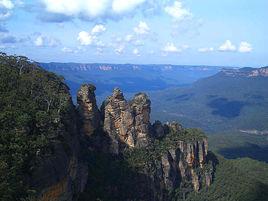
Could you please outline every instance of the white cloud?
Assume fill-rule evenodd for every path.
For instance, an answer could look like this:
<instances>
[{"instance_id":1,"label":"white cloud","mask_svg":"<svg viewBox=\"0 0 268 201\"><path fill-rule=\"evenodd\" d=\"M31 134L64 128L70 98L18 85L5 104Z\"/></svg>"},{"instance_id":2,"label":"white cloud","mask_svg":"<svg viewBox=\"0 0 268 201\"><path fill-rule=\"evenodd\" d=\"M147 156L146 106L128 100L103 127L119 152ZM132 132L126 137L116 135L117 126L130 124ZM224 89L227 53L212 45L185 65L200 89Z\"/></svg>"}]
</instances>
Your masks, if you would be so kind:
<instances>
[{"instance_id":1,"label":"white cloud","mask_svg":"<svg viewBox=\"0 0 268 201\"><path fill-rule=\"evenodd\" d=\"M59 45L60 43L60 41L54 38L45 36L41 34L37 36L34 40L34 42L35 46L40 47L48 46L51 47L55 47Z\"/></svg>"},{"instance_id":2,"label":"white cloud","mask_svg":"<svg viewBox=\"0 0 268 201\"><path fill-rule=\"evenodd\" d=\"M231 52L236 51L236 46L232 44L233 43L229 40L226 40L219 48L218 50L220 51L227 52Z\"/></svg>"},{"instance_id":3,"label":"white cloud","mask_svg":"<svg viewBox=\"0 0 268 201\"><path fill-rule=\"evenodd\" d=\"M48 12L56 13L68 15L72 15L79 14L80 11L81 13L82 8L82 4L81 6L82 1L80 0L56 0L58 1L52 0L43 0L43 2L45 5Z\"/></svg>"},{"instance_id":4,"label":"white cloud","mask_svg":"<svg viewBox=\"0 0 268 201\"><path fill-rule=\"evenodd\" d=\"M136 48L134 49L133 50L133 54L137 56L140 56L140 53L138 49Z\"/></svg>"},{"instance_id":5,"label":"white cloud","mask_svg":"<svg viewBox=\"0 0 268 201\"><path fill-rule=\"evenodd\" d=\"M8 0L0 0L0 21L2 21L6 20L11 16L12 10L14 7L14 5L12 1Z\"/></svg>"},{"instance_id":6,"label":"white cloud","mask_svg":"<svg viewBox=\"0 0 268 201\"><path fill-rule=\"evenodd\" d=\"M61 52L68 53L73 53L74 52L71 48L65 47L64 46L61 50L63 51Z\"/></svg>"},{"instance_id":7,"label":"white cloud","mask_svg":"<svg viewBox=\"0 0 268 201\"><path fill-rule=\"evenodd\" d=\"M214 48L212 47L207 47L203 48L199 48L198 51L199 52L204 53L209 52L213 52L214 50Z\"/></svg>"},{"instance_id":8,"label":"white cloud","mask_svg":"<svg viewBox=\"0 0 268 201\"><path fill-rule=\"evenodd\" d=\"M165 10L166 13L172 17L177 21L179 21L184 20L184 19L192 16L192 13L188 10L184 8L183 7L183 6L180 0L176 0L178 1L175 1L173 5L169 6L166 6L164 10Z\"/></svg>"},{"instance_id":9,"label":"white cloud","mask_svg":"<svg viewBox=\"0 0 268 201\"><path fill-rule=\"evenodd\" d=\"M134 32L137 34L144 35L149 33L150 31L150 29L147 23L143 21L140 21L137 27L134 28Z\"/></svg>"},{"instance_id":10,"label":"white cloud","mask_svg":"<svg viewBox=\"0 0 268 201\"><path fill-rule=\"evenodd\" d=\"M116 54L121 55L124 53L125 46L121 44L115 49Z\"/></svg>"},{"instance_id":11,"label":"white cloud","mask_svg":"<svg viewBox=\"0 0 268 201\"><path fill-rule=\"evenodd\" d=\"M107 16L118 15L130 12L139 6L145 3L147 1L143 0L42 0L42 1L45 6L47 11L49 12L62 14L70 16L86 16L91 18L95 18Z\"/></svg>"},{"instance_id":12,"label":"white cloud","mask_svg":"<svg viewBox=\"0 0 268 201\"><path fill-rule=\"evenodd\" d=\"M79 32L77 39L81 45L83 45L88 46L86 45L91 45L95 44L97 46L101 47L105 46L103 42L98 39L98 36L102 33L106 31L106 27L105 26L101 24L98 24L94 26L90 32L83 31Z\"/></svg>"},{"instance_id":13,"label":"white cloud","mask_svg":"<svg viewBox=\"0 0 268 201\"><path fill-rule=\"evenodd\" d=\"M243 41L240 43L239 50L239 52L244 53L248 53L252 51L253 49L251 44L247 42Z\"/></svg>"},{"instance_id":14,"label":"white cloud","mask_svg":"<svg viewBox=\"0 0 268 201\"><path fill-rule=\"evenodd\" d=\"M12 1L8 0L0 0L0 8L9 9L13 9L14 7L14 3L13 5Z\"/></svg>"},{"instance_id":15,"label":"white cloud","mask_svg":"<svg viewBox=\"0 0 268 201\"><path fill-rule=\"evenodd\" d=\"M130 34L128 34L127 36L126 34L125 40L126 42L130 42L134 40L134 36Z\"/></svg>"},{"instance_id":16,"label":"white cloud","mask_svg":"<svg viewBox=\"0 0 268 201\"><path fill-rule=\"evenodd\" d=\"M116 13L121 13L128 12L132 10L138 6L145 2L145 0L114 0L112 3L112 10Z\"/></svg>"},{"instance_id":17,"label":"white cloud","mask_svg":"<svg viewBox=\"0 0 268 201\"><path fill-rule=\"evenodd\" d=\"M7 11L3 11L1 12L0 10L0 21L3 21L7 19L11 16L11 12Z\"/></svg>"},{"instance_id":18,"label":"white cloud","mask_svg":"<svg viewBox=\"0 0 268 201\"><path fill-rule=\"evenodd\" d=\"M85 31L80 31L82 32L79 32L77 39L80 43L82 45L91 45L93 42L93 36L89 33Z\"/></svg>"},{"instance_id":19,"label":"white cloud","mask_svg":"<svg viewBox=\"0 0 268 201\"><path fill-rule=\"evenodd\" d=\"M99 47L98 47L96 51L97 56L98 55L102 55L103 53L103 48Z\"/></svg>"},{"instance_id":20,"label":"white cloud","mask_svg":"<svg viewBox=\"0 0 268 201\"><path fill-rule=\"evenodd\" d=\"M145 45L144 41L138 39L138 40L133 41L133 45L136 46L144 46Z\"/></svg>"},{"instance_id":21,"label":"white cloud","mask_svg":"<svg viewBox=\"0 0 268 201\"><path fill-rule=\"evenodd\" d=\"M97 47L102 48L104 48L106 46L104 42L100 40L96 40L95 42L94 40L94 43Z\"/></svg>"},{"instance_id":22,"label":"white cloud","mask_svg":"<svg viewBox=\"0 0 268 201\"><path fill-rule=\"evenodd\" d=\"M99 24L95 25L92 29L91 32L93 35L97 35L106 31L106 27L105 26L101 24Z\"/></svg>"},{"instance_id":23,"label":"white cloud","mask_svg":"<svg viewBox=\"0 0 268 201\"><path fill-rule=\"evenodd\" d=\"M179 49L172 43L167 43L163 49L163 52L166 53L180 53L181 51L181 49Z\"/></svg>"},{"instance_id":24,"label":"white cloud","mask_svg":"<svg viewBox=\"0 0 268 201\"><path fill-rule=\"evenodd\" d=\"M44 45L44 40L42 36L41 35L39 36L34 40L34 44L38 47L40 47Z\"/></svg>"}]
</instances>

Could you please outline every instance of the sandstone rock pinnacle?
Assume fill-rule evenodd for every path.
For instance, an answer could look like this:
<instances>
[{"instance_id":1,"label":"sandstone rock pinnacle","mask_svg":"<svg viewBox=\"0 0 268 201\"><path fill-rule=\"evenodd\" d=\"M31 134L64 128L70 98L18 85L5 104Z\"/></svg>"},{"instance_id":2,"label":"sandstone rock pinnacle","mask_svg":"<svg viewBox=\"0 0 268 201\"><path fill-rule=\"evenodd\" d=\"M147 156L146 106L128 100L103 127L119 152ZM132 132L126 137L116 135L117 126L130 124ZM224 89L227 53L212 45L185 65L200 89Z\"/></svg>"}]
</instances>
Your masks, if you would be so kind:
<instances>
[{"instance_id":1,"label":"sandstone rock pinnacle","mask_svg":"<svg viewBox=\"0 0 268 201\"><path fill-rule=\"evenodd\" d=\"M87 136L91 136L98 127L99 129L100 123L100 113L99 111L96 103L95 92L96 89L94 85L90 84L83 84L77 94L77 97L78 109L82 122L82 129L81 133L85 134Z\"/></svg>"}]
</instances>

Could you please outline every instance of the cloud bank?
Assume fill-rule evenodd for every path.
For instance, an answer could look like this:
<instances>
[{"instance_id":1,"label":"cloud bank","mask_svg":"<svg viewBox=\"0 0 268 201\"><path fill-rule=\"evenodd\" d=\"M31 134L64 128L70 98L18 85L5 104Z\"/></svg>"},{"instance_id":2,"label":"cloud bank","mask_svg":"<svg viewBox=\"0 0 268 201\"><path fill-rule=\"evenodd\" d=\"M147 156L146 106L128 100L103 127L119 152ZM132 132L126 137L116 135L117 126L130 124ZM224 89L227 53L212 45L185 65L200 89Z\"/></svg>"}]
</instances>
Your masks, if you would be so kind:
<instances>
[{"instance_id":1,"label":"cloud bank","mask_svg":"<svg viewBox=\"0 0 268 201\"><path fill-rule=\"evenodd\" d=\"M130 12L140 6L148 6L151 1L139 0L56 0L42 0L47 12L58 14L62 14L68 16L78 17L83 16L90 19L106 17L107 16L119 16ZM158 1L154 0L155 4Z\"/></svg>"}]
</instances>

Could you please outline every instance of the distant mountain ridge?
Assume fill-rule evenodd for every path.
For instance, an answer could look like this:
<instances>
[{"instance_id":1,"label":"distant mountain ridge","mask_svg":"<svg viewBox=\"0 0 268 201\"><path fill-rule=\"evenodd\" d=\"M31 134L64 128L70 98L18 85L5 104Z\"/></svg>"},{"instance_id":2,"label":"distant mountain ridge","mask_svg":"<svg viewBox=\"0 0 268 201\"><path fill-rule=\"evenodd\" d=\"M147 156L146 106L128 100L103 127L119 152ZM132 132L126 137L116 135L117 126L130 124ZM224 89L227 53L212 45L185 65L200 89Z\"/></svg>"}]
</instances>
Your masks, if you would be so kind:
<instances>
[{"instance_id":1,"label":"distant mountain ridge","mask_svg":"<svg viewBox=\"0 0 268 201\"><path fill-rule=\"evenodd\" d=\"M256 68L252 68L246 67L248 68L232 69L224 69L219 73L221 73L227 76L236 77L268 77L268 67Z\"/></svg>"},{"instance_id":2,"label":"distant mountain ridge","mask_svg":"<svg viewBox=\"0 0 268 201\"><path fill-rule=\"evenodd\" d=\"M268 84L268 70L267 66L262 68L225 69L212 76L201 79L195 82L190 86L175 88L150 94L154 103L153 108L153 117L160 119L163 121L177 120L190 127L198 127L214 133L225 131L225 132L229 131L242 132L239 130L257 130L258 132L262 132L268 129L267 121L268 123L268 92L267 88Z\"/></svg>"},{"instance_id":3,"label":"distant mountain ridge","mask_svg":"<svg viewBox=\"0 0 268 201\"><path fill-rule=\"evenodd\" d=\"M125 64L118 64L96 63L87 64L79 63L58 63L54 62L52 63L39 63L42 67L49 71L56 73L65 77L67 82L70 87L73 96L74 98L81 84L86 83L93 83L96 85L97 89L96 93L99 99L103 100L113 88L118 87L122 89L126 93L130 93L147 92L166 89L172 87L182 86L191 84L199 79L211 76L221 71L224 67L210 66L184 66L164 64L162 65L147 65Z\"/></svg>"},{"instance_id":4,"label":"distant mountain ridge","mask_svg":"<svg viewBox=\"0 0 268 201\"><path fill-rule=\"evenodd\" d=\"M140 70L144 70L149 68L149 70L156 70L169 71L176 70L176 68L184 69L186 68L189 70L201 70L206 71L211 70L208 68L211 68L220 70L224 69L224 67L216 66L196 65L198 66L192 65L181 65L159 64L143 64L145 65L137 64L120 64L98 63L74 63L72 62L68 63L64 63L52 62L50 63L40 63L41 66L48 70L67 70L78 71L99 70L103 71L120 70L131 70L135 71Z\"/></svg>"}]
</instances>

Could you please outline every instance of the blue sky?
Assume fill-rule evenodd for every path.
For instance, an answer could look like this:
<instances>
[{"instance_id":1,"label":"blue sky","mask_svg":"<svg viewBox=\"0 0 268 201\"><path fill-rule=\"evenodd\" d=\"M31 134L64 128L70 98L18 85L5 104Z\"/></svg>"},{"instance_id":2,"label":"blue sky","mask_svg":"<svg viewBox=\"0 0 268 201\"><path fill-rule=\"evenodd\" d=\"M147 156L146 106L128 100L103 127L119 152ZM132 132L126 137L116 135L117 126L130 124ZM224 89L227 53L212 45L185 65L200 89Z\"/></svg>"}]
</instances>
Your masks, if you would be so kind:
<instances>
[{"instance_id":1,"label":"blue sky","mask_svg":"<svg viewBox=\"0 0 268 201\"><path fill-rule=\"evenodd\" d=\"M55 61L62 62L82 62L135 63L159 63L197 65L244 66L251 66L256 67L268 65L267 57L268 49L268 28L267 24L268 14L268 0L247 1L243 0L165 0L49 0L0 0L0 51L12 54L24 55L36 61L47 62Z\"/></svg>"}]
</instances>

